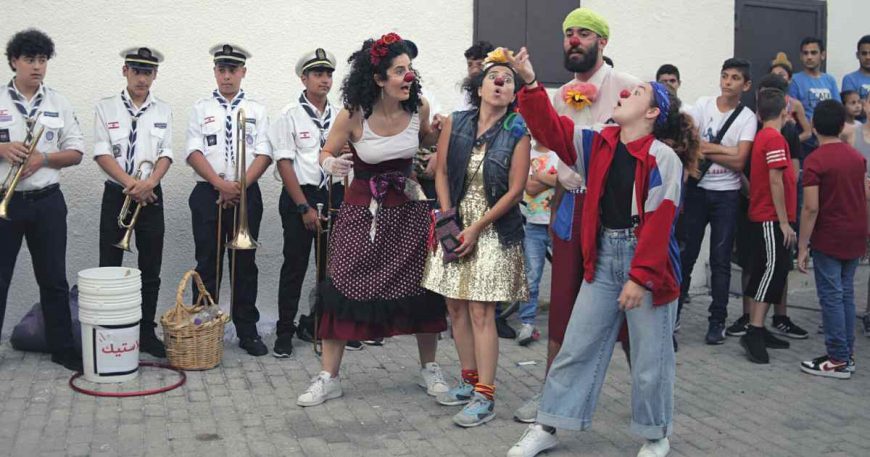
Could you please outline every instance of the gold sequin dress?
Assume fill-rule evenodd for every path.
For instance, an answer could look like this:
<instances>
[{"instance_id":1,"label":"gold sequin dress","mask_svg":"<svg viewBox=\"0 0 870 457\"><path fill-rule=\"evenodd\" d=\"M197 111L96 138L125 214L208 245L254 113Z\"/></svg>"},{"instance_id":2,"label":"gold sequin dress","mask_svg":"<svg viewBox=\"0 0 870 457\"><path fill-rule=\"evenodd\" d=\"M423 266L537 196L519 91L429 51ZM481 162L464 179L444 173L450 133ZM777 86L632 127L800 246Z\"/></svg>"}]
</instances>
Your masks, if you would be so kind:
<instances>
[{"instance_id":1,"label":"gold sequin dress","mask_svg":"<svg viewBox=\"0 0 870 457\"><path fill-rule=\"evenodd\" d=\"M522 243L504 247L500 242L495 228L492 224L479 234L477 245L472 253L451 263L444 264L440 243L436 251L428 256L421 286L448 298L482 302L510 302L528 300L528 287L525 273L523 248ZM484 188L482 167L474 174L484 157L485 147L473 149L466 174L467 193L459 205L458 211L465 226L483 217L488 208ZM472 182L467 182L475 174Z\"/></svg>"}]
</instances>

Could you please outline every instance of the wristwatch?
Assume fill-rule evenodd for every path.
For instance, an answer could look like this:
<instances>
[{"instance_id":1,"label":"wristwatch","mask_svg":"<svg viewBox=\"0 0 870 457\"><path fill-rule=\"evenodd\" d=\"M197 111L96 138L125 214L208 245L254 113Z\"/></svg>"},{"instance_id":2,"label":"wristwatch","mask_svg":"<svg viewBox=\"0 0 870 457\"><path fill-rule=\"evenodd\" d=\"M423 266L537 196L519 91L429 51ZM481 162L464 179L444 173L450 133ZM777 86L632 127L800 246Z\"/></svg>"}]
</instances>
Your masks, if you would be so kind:
<instances>
[{"instance_id":1,"label":"wristwatch","mask_svg":"<svg viewBox=\"0 0 870 457\"><path fill-rule=\"evenodd\" d=\"M297 205L297 211L301 214L305 214L312 207L306 203L302 203Z\"/></svg>"}]
</instances>

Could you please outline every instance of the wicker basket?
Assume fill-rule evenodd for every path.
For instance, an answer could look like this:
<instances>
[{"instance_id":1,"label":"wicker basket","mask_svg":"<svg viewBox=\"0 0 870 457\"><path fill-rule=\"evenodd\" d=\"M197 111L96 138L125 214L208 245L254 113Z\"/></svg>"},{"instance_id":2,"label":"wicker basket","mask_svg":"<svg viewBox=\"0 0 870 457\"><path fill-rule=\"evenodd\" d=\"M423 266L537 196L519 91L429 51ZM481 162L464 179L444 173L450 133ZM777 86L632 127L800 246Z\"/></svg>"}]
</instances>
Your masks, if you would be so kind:
<instances>
[{"instance_id":1,"label":"wicker basket","mask_svg":"<svg viewBox=\"0 0 870 457\"><path fill-rule=\"evenodd\" d=\"M215 319L199 325L193 325L192 318L195 314L204 309L217 306L206 289L198 273L194 270L188 270L178 285L175 307L169 310L160 319L164 332L164 341L168 358L171 365L184 370L205 370L213 368L221 362L223 355L223 341L225 324L229 321L229 316L221 311ZM200 293L197 302L191 306L185 305L182 296L191 277ZM206 300L205 306L201 303Z\"/></svg>"}]
</instances>

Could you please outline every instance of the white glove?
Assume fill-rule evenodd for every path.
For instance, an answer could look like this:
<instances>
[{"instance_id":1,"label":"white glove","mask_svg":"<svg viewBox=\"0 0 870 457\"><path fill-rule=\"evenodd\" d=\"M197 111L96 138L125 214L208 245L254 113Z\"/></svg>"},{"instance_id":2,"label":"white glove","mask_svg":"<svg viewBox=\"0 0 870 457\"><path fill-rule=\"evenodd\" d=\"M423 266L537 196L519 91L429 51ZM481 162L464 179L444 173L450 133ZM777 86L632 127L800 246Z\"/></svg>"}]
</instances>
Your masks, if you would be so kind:
<instances>
[{"instance_id":1,"label":"white glove","mask_svg":"<svg viewBox=\"0 0 870 457\"><path fill-rule=\"evenodd\" d=\"M346 153L338 157L330 156L325 159L322 163L321 166L326 173L335 177L343 178L348 175L353 166L352 153Z\"/></svg>"},{"instance_id":2,"label":"white glove","mask_svg":"<svg viewBox=\"0 0 870 457\"><path fill-rule=\"evenodd\" d=\"M569 166L560 160L557 165L557 176L558 180L566 190L574 190L578 189L584 185L583 177Z\"/></svg>"}]
</instances>

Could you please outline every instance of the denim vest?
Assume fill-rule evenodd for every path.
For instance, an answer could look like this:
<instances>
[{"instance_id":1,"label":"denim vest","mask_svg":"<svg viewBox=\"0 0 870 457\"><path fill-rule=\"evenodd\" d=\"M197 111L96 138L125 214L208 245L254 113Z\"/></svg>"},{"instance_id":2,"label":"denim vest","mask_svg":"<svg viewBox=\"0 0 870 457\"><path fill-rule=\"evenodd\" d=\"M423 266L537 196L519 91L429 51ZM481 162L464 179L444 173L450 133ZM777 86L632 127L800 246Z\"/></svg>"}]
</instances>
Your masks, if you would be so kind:
<instances>
[{"instance_id":1,"label":"denim vest","mask_svg":"<svg viewBox=\"0 0 870 457\"><path fill-rule=\"evenodd\" d=\"M458 207L460 194L463 189L475 139L477 126L477 110L453 112L452 116L452 130L448 148L447 173L452 207ZM482 173L486 199L488 207L492 208L508 191L509 175L514 148L521 138L516 137L503 128L499 128L493 139L489 143L481 169L478 173ZM514 206L493 224L501 244L506 246L520 243L524 240L523 219L518 205Z\"/></svg>"}]
</instances>

